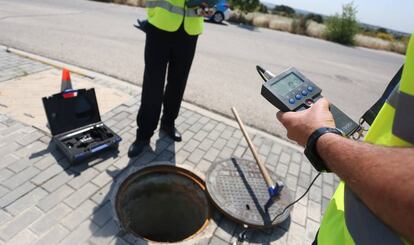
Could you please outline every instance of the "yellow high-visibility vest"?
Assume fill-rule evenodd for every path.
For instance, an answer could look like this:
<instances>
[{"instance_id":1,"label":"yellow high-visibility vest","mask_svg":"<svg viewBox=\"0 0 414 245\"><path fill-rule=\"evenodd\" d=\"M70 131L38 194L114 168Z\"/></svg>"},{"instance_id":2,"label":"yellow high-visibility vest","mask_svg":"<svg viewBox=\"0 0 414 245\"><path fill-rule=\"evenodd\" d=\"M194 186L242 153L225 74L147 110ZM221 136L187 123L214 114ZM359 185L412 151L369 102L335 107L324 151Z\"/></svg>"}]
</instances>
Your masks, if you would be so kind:
<instances>
[{"instance_id":1,"label":"yellow high-visibility vest","mask_svg":"<svg viewBox=\"0 0 414 245\"><path fill-rule=\"evenodd\" d=\"M344 244L408 244L407 242L376 217L351 191L344 182L341 182L327 208L321 224L317 239L318 243L322 245L329 244L341 245ZM414 35L412 35L406 54L406 59L401 79L399 84L391 94L381 109L366 136L364 141L374 144L386 146L405 147L414 147L414 39Z\"/></svg>"},{"instance_id":2,"label":"yellow high-visibility vest","mask_svg":"<svg viewBox=\"0 0 414 245\"><path fill-rule=\"evenodd\" d=\"M198 15L195 8L188 8L185 4L185 0L147 0L146 4L147 10L148 19L149 23L162 30L170 32L174 32L178 30L181 25L184 21L184 28L186 32L190 35L198 35L203 32L204 24L204 18Z\"/></svg>"}]
</instances>

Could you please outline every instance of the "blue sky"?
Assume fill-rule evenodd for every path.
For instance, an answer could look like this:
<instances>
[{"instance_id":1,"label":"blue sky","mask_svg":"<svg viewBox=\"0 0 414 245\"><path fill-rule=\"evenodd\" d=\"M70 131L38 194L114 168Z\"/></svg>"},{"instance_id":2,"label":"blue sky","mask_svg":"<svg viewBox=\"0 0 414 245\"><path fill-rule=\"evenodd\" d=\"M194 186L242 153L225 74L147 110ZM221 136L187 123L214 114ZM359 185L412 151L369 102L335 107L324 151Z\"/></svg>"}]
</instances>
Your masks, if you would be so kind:
<instances>
[{"instance_id":1,"label":"blue sky","mask_svg":"<svg viewBox=\"0 0 414 245\"><path fill-rule=\"evenodd\" d=\"M414 0L354 0L354 4L356 5L358 10L357 17L359 21L369 24L382 26L393 29L410 33L414 32ZM331 15L341 11L341 7L343 4L351 2L351 0L274 0L262 0L263 2L267 2L275 4L282 4L297 8L327 15Z\"/></svg>"}]
</instances>

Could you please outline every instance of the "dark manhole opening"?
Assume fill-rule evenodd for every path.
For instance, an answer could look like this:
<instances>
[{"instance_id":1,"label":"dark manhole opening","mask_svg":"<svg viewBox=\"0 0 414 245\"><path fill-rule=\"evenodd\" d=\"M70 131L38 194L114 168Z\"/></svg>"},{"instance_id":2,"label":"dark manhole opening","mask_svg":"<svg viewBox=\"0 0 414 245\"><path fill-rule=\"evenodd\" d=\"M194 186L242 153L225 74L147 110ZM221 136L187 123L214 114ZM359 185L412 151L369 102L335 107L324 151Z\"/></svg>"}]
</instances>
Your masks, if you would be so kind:
<instances>
[{"instance_id":1,"label":"dark manhole opening","mask_svg":"<svg viewBox=\"0 0 414 245\"><path fill-rule=\"evenodd\" d=\"M116 196L116 210L121 223L124 228L135 235L150 240L160 242L176 242L184 240L194 236L207 226L210 216L210 208L203 181L189 171L180 168L169 166L157 166L147 168L136 172L130 175L121 185Z\"/></svg>"}]
</instances>

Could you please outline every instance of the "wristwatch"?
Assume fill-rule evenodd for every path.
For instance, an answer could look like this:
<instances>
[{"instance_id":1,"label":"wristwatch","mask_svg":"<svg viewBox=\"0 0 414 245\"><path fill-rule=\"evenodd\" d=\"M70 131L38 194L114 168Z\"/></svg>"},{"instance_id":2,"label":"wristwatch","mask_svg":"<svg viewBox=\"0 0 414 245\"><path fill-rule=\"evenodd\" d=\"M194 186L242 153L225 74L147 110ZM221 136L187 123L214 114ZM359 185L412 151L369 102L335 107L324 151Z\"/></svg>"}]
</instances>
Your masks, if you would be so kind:
<instances>
[{"instance_id":1,"label":"wristwatch","mask_svg":"<svg viewBox=\"0 0 414 245\"><path fill-rule=\"evenodd\" d=\"M327 133L332 133L344 136L344 134L340 130L336 128L323 127L316 130L312 133L308 139L305 149L304 153L305 155L316 170L320 172L332 172L327 167L325 163L319 155L316 148L316 144L319 138L323 135Z\"/></svg>"}]
</instances>

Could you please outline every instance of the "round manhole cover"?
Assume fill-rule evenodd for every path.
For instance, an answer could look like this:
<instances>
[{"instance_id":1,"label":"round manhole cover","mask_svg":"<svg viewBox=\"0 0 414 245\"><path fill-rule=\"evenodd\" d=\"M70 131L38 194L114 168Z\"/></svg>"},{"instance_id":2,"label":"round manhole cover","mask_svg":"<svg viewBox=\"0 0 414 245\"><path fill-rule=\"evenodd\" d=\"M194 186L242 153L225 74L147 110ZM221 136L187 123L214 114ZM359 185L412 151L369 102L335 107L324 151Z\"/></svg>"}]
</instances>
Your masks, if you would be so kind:
<instances>
[{"instance_id":1,"label":"round manhole cover","mask_svg":"<svg viewBox=\"0 0 414 245\"><path fill-rule=\"evenodd\" d=\"M208 171L207 176L206 185L209 195L217 207L235 221L254 227L269 227L275 225L284 221L289 215L291 208L289 208L280 216L284 209L292 202L292 198L287 187L284 187L280 195L269 202L269 196L266 184L256 163L253 161L235 158L232 158L213 165ZM276 176L273 172L269 171L270 176ZM276 220L272 221L278 214L279 216Z\"/></svg>"}]
</instances>

